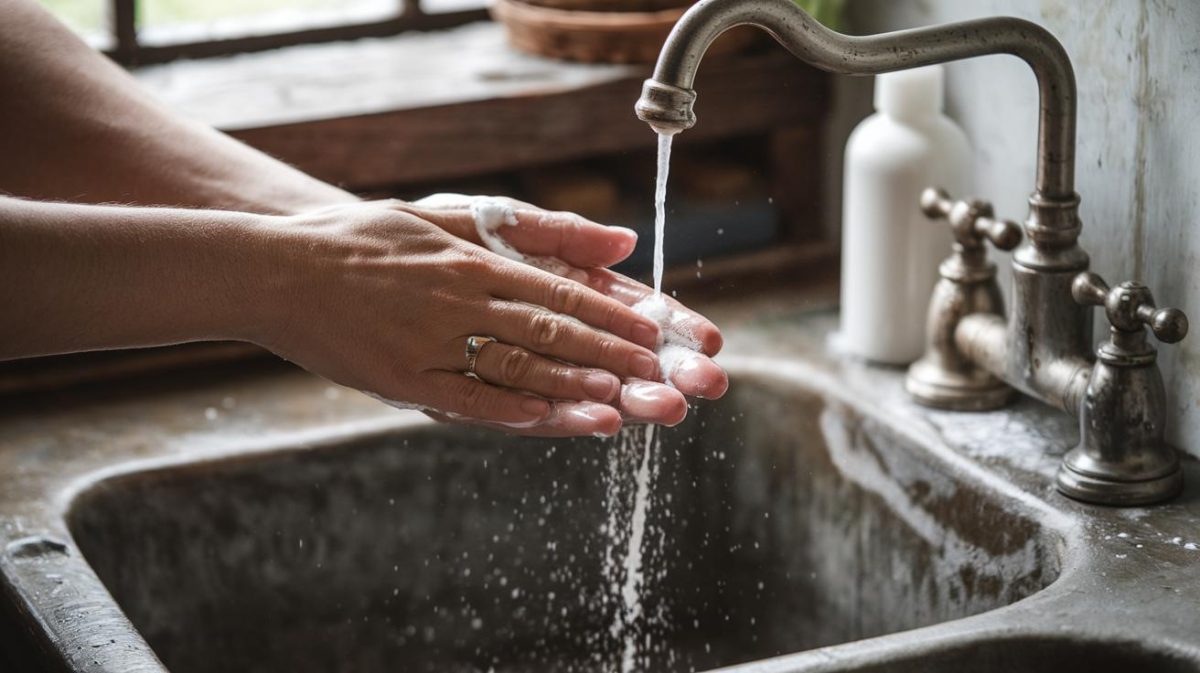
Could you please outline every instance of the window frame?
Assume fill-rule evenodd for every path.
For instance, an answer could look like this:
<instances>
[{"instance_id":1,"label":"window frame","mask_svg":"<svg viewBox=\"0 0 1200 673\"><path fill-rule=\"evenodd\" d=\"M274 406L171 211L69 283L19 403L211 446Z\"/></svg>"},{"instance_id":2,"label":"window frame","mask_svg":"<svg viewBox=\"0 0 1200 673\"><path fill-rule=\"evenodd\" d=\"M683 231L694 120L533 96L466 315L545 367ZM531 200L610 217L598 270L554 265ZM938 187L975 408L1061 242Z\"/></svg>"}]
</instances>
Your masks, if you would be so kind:
<instances>
[{"instance_id":1,"label":"window frame","mask_svg":"<svg viewBox=\"0 0 1200 673\"><path fill-rule=\"evenodd\" d=\"M137 19L139 0L108 0L108 36L112 43L103 53L126 67L163 63L182 58L202 58L266 50L295 45L373 37L385 37L413 30L433 30L451 27L487 18L488 14L485 8L463 10L443 13L426 13L419 0L395 0L396 6L394 15L375 21L297 29L273 33L158 45L146 45L139 41Z\"/></svg>"}]
</instances>

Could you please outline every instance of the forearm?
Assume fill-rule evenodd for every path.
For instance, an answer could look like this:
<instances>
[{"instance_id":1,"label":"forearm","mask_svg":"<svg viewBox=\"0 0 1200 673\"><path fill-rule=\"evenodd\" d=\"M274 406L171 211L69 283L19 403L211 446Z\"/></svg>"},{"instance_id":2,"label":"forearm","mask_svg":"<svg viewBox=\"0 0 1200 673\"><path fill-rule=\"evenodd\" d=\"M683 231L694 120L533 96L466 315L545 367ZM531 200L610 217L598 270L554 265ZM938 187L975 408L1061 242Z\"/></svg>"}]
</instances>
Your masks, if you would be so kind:
<instances>
[{"instance_id":1,"label":"forearm","mask_svg":"<svg viewBox=\"0 0 1200 673\"><path fill-rule=\"evenodd\" d=\"M270 233L264 223L273 218L231 212L97 206L34 202L0 196L0 310L6 318L0 327L0 360L87 350L150 346L200 340L221 339L255 340L263 287L255 278L261 276Z\"/></svg>"},{"instance_id":2,"label":"forearm","mask_svg":"<svg viewBox=\"0 0 1200 673\"><path fill-rule=\"evenodd\" d=\"M146 94L132 77L81 41L31 0L0 0L0 89L9 93L0 109L0 155L0 190L19 196L90 203L122 203L236 210L263 213L288 213L355 200L352 195L313 178L204 125L175 114Z\"/></svg>"}]
</instances>

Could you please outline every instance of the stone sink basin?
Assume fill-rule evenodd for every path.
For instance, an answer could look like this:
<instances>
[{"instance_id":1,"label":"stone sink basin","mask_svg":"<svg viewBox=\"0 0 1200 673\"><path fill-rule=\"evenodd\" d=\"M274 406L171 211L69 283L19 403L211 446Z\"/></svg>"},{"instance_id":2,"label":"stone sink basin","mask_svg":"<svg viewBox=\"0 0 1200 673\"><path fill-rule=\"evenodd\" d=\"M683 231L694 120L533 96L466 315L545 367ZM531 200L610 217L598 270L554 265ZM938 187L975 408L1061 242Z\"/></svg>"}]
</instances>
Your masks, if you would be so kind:
<instances>
[{"instance_id":1,"label":"stone sink basin","mask_svg":"<svg viewBox=\"0 0 1200 673\"><path fill-rule=\"evenodd\" d=\"M0 516L3 520L4 670L138 672L610 671L620 669L621 644L611 628L620 609L614 578L625 544L607 534L626 518L643 433L626 440L526 440L432 424L292 370L263 365L251 373L211 373L204 381L149 384L124 396L27 406L0 425ZM900 391L900 373L844 363L823 353L820 316L798 326L774 327L745 342L756 357L729 356L732 390L724 401L701 404L681 427L661 431L647 533L639 671L846 671L1200 671L1200 560L1196 469L1188 464L1189 491L1173 504L1152 509L1116 510L1077 505L1054 494L1048 474L1072 439L1070 421L1030 404L994 414L945 414L916 409ZM769 354L781 328L793 331L789 353ZM622 486L612 510L609 486Z\"/></svg>"}]
</instances>

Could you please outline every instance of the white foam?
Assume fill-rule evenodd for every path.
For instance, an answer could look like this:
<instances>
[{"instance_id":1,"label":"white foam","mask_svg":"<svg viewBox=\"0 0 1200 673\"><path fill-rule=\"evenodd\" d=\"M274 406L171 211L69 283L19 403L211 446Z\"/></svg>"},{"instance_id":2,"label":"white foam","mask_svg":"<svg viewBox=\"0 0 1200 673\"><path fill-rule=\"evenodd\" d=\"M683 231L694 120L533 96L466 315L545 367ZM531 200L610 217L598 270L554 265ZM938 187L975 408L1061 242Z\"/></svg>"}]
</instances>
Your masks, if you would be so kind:
<instances>
[{"instance_id":1,"label":"white foam","mask_svg":"<svg viewBox=\"0 0 1200 673\"><path fill-rule=\"evenodd\" d=\"M496 199L481 197L473 200L470 207L474 220L477 234L488 249L497 254L521 263L528 263L526 256L515 249L498 233L501 228L507 226L514 227L518 225L518 221L514 207Z\"/></svg>"},{"instance_id":2,"label":"white foam","mask_svg":"<svg viewBox=\"0 0 1200 673\"><path fill-rule=\"evenodd\" d=\"M520 262L559 276L573 277L575 270L560 259L548 256L527 255L514 248L501 234L502 228L519 226L522 218L545 217L545 213L539 211L519 210L502 198L490 196L472 196L449 193L437 193L414 202L415 205L434 210L469 210L472 214L477 235L484 246L493 253L514 261ZM578 217L570 214L555 213L559 217Z\"/></svg>"},{"instance_id":3,"label":"white foam","mask_svg":"<svg viewBox=\"0 0 1200 673\"><path fill-rule=\"evenodd\" d=\"M681 367L700 358L701 345L694 335L686 326L688 315L682 311L670 308L662 294L651 294L633 306L634 311L654 321L659 325L662 337L662 341L657 349L661 372L668 385L672 385L671 376Z\"/></svg>"}]
</instances>

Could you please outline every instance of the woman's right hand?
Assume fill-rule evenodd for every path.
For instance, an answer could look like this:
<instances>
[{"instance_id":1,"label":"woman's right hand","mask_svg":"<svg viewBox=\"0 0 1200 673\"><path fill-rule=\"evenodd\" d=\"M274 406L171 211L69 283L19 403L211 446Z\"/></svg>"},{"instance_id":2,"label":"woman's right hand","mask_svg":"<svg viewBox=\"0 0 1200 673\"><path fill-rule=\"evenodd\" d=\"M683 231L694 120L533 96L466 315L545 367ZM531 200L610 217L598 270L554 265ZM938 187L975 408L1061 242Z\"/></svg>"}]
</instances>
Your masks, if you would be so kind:
<instances>
[{"instance_id":1,"label":"woman's right hand","mask_svg":"<svg viewBox=\"0 0 1200 673\"><path fill-rule=\"evenodd\" d=\"M563 278L494 254L386 201L339 206L285 218L271 231L272 245L260 288L250 288L260 298L253 340L331 381L368 392L392 403L422 408L437 417L496 425L533 434L614 434L622 422L616 409L625 379L661 380L655 348L660 327L627 306L584 285L586 278ZM480 353L476 369L479 380L466 376L465 340L472 335L495 337ZM554 433L536 430L552 425Z\"/></svg>"}]
</instances>

